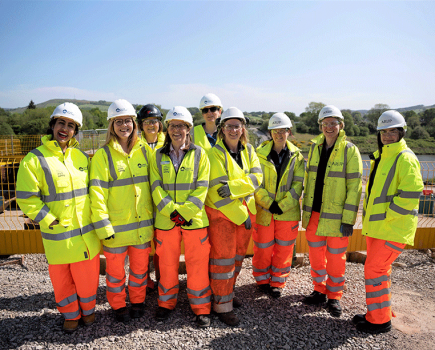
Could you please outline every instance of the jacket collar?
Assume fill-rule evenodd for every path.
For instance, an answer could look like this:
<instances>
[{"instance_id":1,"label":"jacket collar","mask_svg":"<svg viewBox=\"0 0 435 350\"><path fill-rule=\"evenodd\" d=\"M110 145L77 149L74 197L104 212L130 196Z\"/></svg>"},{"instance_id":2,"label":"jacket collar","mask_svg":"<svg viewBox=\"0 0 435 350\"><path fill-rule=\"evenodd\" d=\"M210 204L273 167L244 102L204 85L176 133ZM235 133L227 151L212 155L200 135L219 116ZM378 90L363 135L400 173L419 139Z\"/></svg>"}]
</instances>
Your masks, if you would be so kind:
<instances>
[{"instance_id":1,"label":"jacket collar","mask_svg":"<svg viewBox=\"0 0 435 350\"><path fill-rule=\"evenodd\" d=\"M311 140L314 144L315 143L320 146L321 145L324 143L325 139L325 137L323 133ZM335 143L336 144L346 140L346 135L344 130L343 129L339 131L339 134Z\"/></svg>"},{"instance_id":2,"label":"jacket collar","mask_svg":"<svg viewBox=\"0 0 435 350\"><path fill-rule=\"evenodd\" d=\"M51 151L56 153L57 152L63 153L63 152L57 141L52 139L52 135L46 135L41 138L41 143ZM73 137L69 141L67 149L78 148L79 144L77 140Z\"/></svg>"},{"instance_id":3,"label":"jacket collar","mask_svg":"<svg viewBox=\"0 0 435 350\"><path fill-rule=\"evenodd\" d=\"M171 143L168 143L163 147L158 150L160 153L164 154L169 155L170 151L170 147ZM191 150L194 150L198 148L193 142L190 142L190 144L186 151L186 149L185 148L186 153Z\"/></svg>"}]
</instances>

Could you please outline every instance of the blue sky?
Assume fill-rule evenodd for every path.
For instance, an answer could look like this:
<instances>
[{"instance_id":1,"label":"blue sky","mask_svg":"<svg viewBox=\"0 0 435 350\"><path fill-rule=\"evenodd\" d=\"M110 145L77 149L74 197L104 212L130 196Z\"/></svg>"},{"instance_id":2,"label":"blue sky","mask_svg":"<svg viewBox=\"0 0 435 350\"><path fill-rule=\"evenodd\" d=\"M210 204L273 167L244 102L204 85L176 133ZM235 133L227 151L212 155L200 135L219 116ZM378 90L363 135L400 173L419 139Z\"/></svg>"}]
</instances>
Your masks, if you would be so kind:
<instances>
[{"instance_id":1,"label":"blue sky","mask_svg":"<svg viewBox=\"0 0 435 350\"><path fill-rule=\"evenodd\" d=\"M186 1L165 2L125 1L1 1L0 6L0 108L25 107L32 98L37 104L53 98L69 98L112 101L121 97L138 104L156 103L167 109L179 104L189 107L198 106L200 98L210 91L221 97L224 107L236 106L245 111L290 111L300 114L311 101L333 104L340 108L369 109L377 103L385 103L394 109L418 104L435 105L435 2L384 2L330 1L282 2L244 1L240 2Z\"/></svg>"}]
</instances>

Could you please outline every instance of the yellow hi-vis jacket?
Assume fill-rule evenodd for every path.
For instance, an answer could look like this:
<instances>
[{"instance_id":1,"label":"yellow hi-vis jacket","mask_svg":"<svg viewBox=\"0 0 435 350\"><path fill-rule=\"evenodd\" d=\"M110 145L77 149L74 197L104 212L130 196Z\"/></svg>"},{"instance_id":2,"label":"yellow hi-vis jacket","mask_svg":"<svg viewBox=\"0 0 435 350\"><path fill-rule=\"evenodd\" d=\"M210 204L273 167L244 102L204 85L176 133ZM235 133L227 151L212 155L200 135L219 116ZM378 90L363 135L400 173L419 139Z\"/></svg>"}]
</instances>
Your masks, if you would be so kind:
<instances>
[{"instance_id":1,"label":"yellow hi-vis jacket","mask_svg":"<svg viewBox=\"0 0 435 350\"><path fill-rule=\"evenodd\" d=\"M263 179L263 175L258 157L250 144L247 144L241 152L243 166L242 170L230 154L221 140L210 150L208 154L210 161L210 185L208 194L205 205L220 211L231 221L237 225L240 225L246 221L249 215L247 208L254 216L257 212L255 204L254 192L260 185ZM227 181L231 193L230 197L224 198L220 197L217 191L222 185L220 181ZM246 201L247 207L243 204Z\"/></svg>"},{"instance_id":2,"label":"yellow hi-vis jacket","mask_svg":"<svg viewBox=\"0 0 435 350\"><path fill-rule=\"evenodd\" d=\"M97 233L100 239L104 239L115 234L115 239L103 240L103 245L111 248L143 244L149 242L153 237L153 206L150 193L149 170L149 164L150 152L146 150L145 145L141 140L137 140L130 153L126 154L118 142L112 138L109 144L98 150L92 159L90 177L90 190L92 214L92 219Z\"/></svg>"},{"instance_id":3,"label":"yellow hi-vis jacket","mask_svg":"<svg viewBox=\"0 0 435 350\"><path fill-rule=\"evenodd\" d=\"M212 146L208 139L202 124L196 126L192 129L190 133L192 142L204 149L206 151L207 155L212 148Z\"/></svg>"},{"instance_id":4,"label":"yellow hi-vis jacket","mask_svg":"<svg viewBox=\"0 0 435 350\"><path fill-rule=\"evenodd\" d=\"M149 151L152 153L164 146L163 145L165 140L165 135L162 131L158 134L157 143L154 149L151 148L147 142L144 132L142 130L141 135L141 140L147 149Z\"/></svg>"},{"instance_id":5,"label":"yellow hi-vis jacket","mask_svg":"<svg viewBox=\"0 0 435 350\"><path fill-rule=\"evenodd\" d=\"M366 184L366 194L364 199L363 222L362 234L384 240L413 245L418 221L418 208L420 195L424 187L420 170L420 164L416 156L407 146L405 140L401 138L399 142L383 146L381 156L377 150L374 154L375 159L381 157L376 172L374 182L367 202L367 191L370 184ZM373 171L374 159L371 163L371 171Z\"/></svg>"},{"instance_id":6,"label":"yellow hi-vis jacket","mask_svg":"<svg viewBox=\"0 0 435 350\"><path fill-rule=\"evenodd\" d=\"M355 224L362 191L362 161L358 148L353 144L347 141L344 131L340 130L339 135L336 141L328 161L324 180L323 195L323 202L321 208L319 223L316 235L323 236L341 237L340 229L341 223L353 225ZM322 134L312 140L313 143L310 149L305 174L305 189L303 201L302 227L306 228L309 222L311 216L317 173L317 168L320 160L321 148L326 137Z\"/></svg>"},{"instance_id":7,"label":"yellow hi-vis jacket","mask_svg":"<svg viewBox=\"0 0 435 350\"><path fill-rule=\"evenodd\" d=\"M170 218L171 213L175 210L187 221L192 220L192 226L181 226L186 230L192 230L207 227L209 223L204 206L204 202L208 191L210 167L208 159L204 150L191 142L177 171L176 172L169 154L170 150L169 142L166 146L156 151L153 155L150 164L150 168L152 188L152 196L157 209L155 228L162 230L171 230L176 225Z\"/></svg>"},{"instance_id":8,"label":"yellow hi-vis jacket","mask_svg":"<svg viewBox=\"0 0 435 350\"><path fill-rule=\"evenodd\" d=\"M275 166L270 159L270 154L274 143L270 140L262 143L257 149L257 153L261 166L263 174L263 181L259 188L255 191L255 198L257 206L257 210L256 223L265 226L269 226L271 222L272 216L268 209L274 200L277 201L279 206L283 212L281 215L273 214L274 219L280 221L299 221L301 218L299 200L303 190L304 170L304 158L298 148L288 141L286 142L289 153L288 157L283 160L283 164L281 169L282 175L277 190L277 180L278 176Z\"/></svg>"},{"instance_id":9,"label":"yellow hi-vis jacket","mask_svg":"<svg viewBox=\"0 0 435 350\"><path fill-rule=\"evenodd\" d=\"M23 212L33 220L39 222L46 256L49 264L68 264L92 259L99 253L101 246L91 221L91 215L90 200L88 192L89 176L89 156L78 149L78 143L74 137L69 141L69 145L64 154L57 141L52 140L52 135L47 135L42 138L42 146L30 151L20 163L17 179L17 202ZM54 220L58 220L59 224L48 227Z\"/></svg>"}]
</instances>

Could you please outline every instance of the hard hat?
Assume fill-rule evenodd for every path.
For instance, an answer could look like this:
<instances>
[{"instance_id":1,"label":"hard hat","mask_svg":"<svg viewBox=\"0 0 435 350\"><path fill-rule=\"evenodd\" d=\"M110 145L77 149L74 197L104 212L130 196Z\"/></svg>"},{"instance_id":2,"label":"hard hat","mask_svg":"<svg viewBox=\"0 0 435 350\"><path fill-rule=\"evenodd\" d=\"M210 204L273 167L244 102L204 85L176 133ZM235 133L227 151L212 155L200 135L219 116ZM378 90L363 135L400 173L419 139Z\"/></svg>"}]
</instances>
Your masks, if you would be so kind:
<instances>
[{"instance_id":1,"label":"hard hat","mask_svg":"<svg viewBox=\"0 0 435 350\"><path fill-rule=\"evenodd\" d=\"M52 114L50 118L51 119L55 117L63 117L71 119L81 128L82 124L83 117L81 112L77 105L74 104L69 102L66 102L56 107Z\"/></svg>"},{"instance_id":2,"label":"hard hat","mask_svg":"<svg viewBox=\"0 0 435 350\"><path fill-rule=\"evenodd\" d=\"M286 128L292 128L292 124L290 118L284 113L279 112L272 115L272 116L269 120L268 130Z\"/></svg>"},{"instance_id":3,"label":"hard hat","mask_svg":"<svg viewBox=\"0 0 435 350\"><path fill-rule=\"evenodd\" d=\"M246 123L246 119L244 116L242 111L235 107L230 107L225 111L224 111L221 117L220 123L222 123L226 120L229 119L233 119L235 118L240 120Z\"/></svg>"},{"instance_id":4,"label":"hard hat","mask_svg":"<svg viewBox=\"0 0 435 350\"><path fill-rule=\"evenodd\" d=\"M191 126L192 128L193 124L193 119L191 113L185 107L181 106L176 106L169 110L166 116L165 121L165 122L167 126L169 122L171 120L180 120L185 122Z\"/></svg>"},{"instance_id":5,"label":"hard hat","mask_svg":"<svg viewBox=\"0 0 435 350\"><path fill-rule=\"evenodd\" d=\"M133 106L129 102L124 99L120 99L116 100L109 106L107 120L120 116L131 116L135 118L136 116L136 112Z\"/></svg>"},{"instance_id":6,"label":"hard hat","mask_svg":"<svg viewBox=\"0 0 435 350\"><path fill-rule=\"evenodd\" d=\"M147 118L155 117L159 119L161 121L163 116L160 110L155 106L151 104L147 104L142 107L138 113L137 117L138 121L139 125L140 124Z\"/></svg>"},{"instance_id":7,"label":"hard hat","mask_svg":"<svg viewBox=\"0 0 435 350\"><path fill-rule=\"evenodd\" d=\"M406 130L407 129L407 125L405 120L403 116L398 112L394 110L387 110L389 111L385 111L379 118L378 120L377 131L390 128L396 128L401 127L405 129Z\"/></svg>"},{"instance_id":8,"label":"hard hat","mask_svg":"<svg viewBox=\"0 0 435 350\"><path fill-rule=\"evenodd\" d=\"M201 98L199 108L201 110L206 107L211 106L218 106L222 108L223 108L221 101L216 95L212 93L208 93Z\"/></svg>"},{"instance_id":9,"label":"hard hat","mask_svg":"<svg viewBox=\"0 0 435 350\"><path fill-rule=\"evenodd\" d=\"M344 120L344 118L340 110L336 107L332 105L328 105L324 107L323 107L320 112L318 118L318 123L320 124L321 121L326 118L331 117L340 118L338 119Z\"/></svg>"}]
</instances>

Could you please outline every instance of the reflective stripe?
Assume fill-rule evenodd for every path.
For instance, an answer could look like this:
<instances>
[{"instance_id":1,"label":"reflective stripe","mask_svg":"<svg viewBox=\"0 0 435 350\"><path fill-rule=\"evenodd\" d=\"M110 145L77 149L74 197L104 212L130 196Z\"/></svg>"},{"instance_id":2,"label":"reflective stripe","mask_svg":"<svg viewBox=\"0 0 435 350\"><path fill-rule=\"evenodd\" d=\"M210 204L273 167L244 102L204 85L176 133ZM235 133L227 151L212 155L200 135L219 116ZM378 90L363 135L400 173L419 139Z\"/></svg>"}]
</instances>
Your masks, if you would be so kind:
<instances>
[{"instance_id":1,"label":"reflective stripe","mask_svg":"<svg viewBox=\"0 0 435 350\"><path fill-rule=\"evenodd\" d=\"M183 191L190 191L192 186L192 184L190 183L169 183L171 184L164 183L163 185L163 189L166 191L178 191L176 190Z\"/></svg>"},{"instance_id":2,"label":"reflective stripe","mask_svg":"<svg viewBox=\"0 0 435 350\"><path fill-rule=\"evenodd\" d=\"M287 278L285 277L272 276L271 279L272 282L276 282L285 283Z\"/></svg>"},{"instance_id":3,"label":"reflective stripe","mask_svg":"<svg viewBox=\"0 0 435 350\"><path fill-rule=\"evenodd\" d=\"M310 165L308 171L315 172L319 171L318 170L318 166L316 166Z\"/></svg>"},{"instance_id":4,"label":"reflective stripe","mask_svg":"<svg viewBox=\"0 0 435 350\"><path fill-rule=\"evenodd\" d=\"M62 314L67 320L76 318L76 317L80 316L80 310L76 310L78 311L70 312L62 312Z\"/></svg>"},{"instance_id":5,"label":"reflective stripe","mask_svg":"<svg viewBox=\"0 0 435 350\"><path fill-rule=\"evenodd\" d=\"M124 277L122 279L118 279L108 274L106 270L106 280L111 283L118 283L122 282L125 283L125 274Z\"/></svg>"},{"instance_id":6,"label":"reflective stripe","mask_svg":"<svg viewBox=\"0 0 435 350\"><path fill-rule=\"evenodd\" d=\"M385 245L395 250L400 254L402 251L403 253L403 248L401 248L393 244L392 242L386 241Z\"/></svg>"},{"instance_id":7,"label":"reflective stripe","mask_svg":"<svg viewBox=\"0 0 435 350\"><path fill-rule=\"evenodd\" d=\"M141 183L148 182L150 178L146 175L142 176L135 176L123 179L118 179L113 181L109 181L108 186L110 187L108 188L117 187L121 187L131 185L135 185Z\"/></svg>"},{"instance_id":8,"label":"reflective stripe","mask_svg":"<svg viewBox=\"0 0 435 350\"><path fill-rule=\"evenodd\" d=\"M146 161L146 162L148 166L148 162L146 150L144 146L142 146L141 149L142 152Z\"/></svg>"},{"instance_id":9,"label":"reflective stripe","mask_svg":"<svg viewBox=\"0 0 435 350\"><path fill-rule=\"evenodd\" d=\"M366 211L363 207L363 217L365 217L366 213Z\"/></svg>"},{"instance_id":10,"label":"reflective stripe","mask_svg":"<svg viewBox=\"0 0 435 350\"><path fill-rule=\"evenodd\" d=\"M76 293L73 294L65 298L56 304L59 307L64 307L70 304L71 303L75 302L78 298Z\"/></svg>"},{"instance_id":11,"label":"reflective stripe","mask_svg":"<svg viewBox=\"0 0 435 350\"><path fill-rule=\"evenodd\" d=\"M309 241L307 240L309 247L314 248L323 247L321 246L326 246L326 240L322 241L315 242Z\"/></svg>"},{"instance_id":12,"label":"reflective stripe","mask_svg":"<svg viewBox=\"0 0 435 350\"><path fill-rule=\"evenodd\" d=\"M391 305L391 300L390 300L379 303L375 303L367 305L367 310L369 311L373 311L379 309L385 308L386 307L390 307Z\"/></svg>"},{"instance_id":13,"label":"reflective stripe","mask_svg":"<svg viewBox=\"0 0 435 350\"><path fill-rule=\"evenodd\" d=\"M366 279L365 281L365 285L373 285L371 286L382 284L380 283L388 281L390 280L389 276L385 275L382 275L382 276L372 279Z\"/></svg>"},{"instance_id":14,"label":"reflective stripe","mask_svg":"<svg viewBox=\"0 0 435 350\"><path fill-rule=\"evenodd\" d=\"M240 273L242 266L241 265L239 266L235 266L235 273Z\"/></svg>"},{"instance_id":15,"label":"reflective stripe","mask_svg":"<svg viewBox=\"0 0 435 350\"><path fill-rule=\"evenodd\" d=\"M109 182L103 180L97 179L91 179L89 185L89 187L98 187L106 189L110 188L109 187Z\"/></svg>"},{"instance_id":16,"label":"reflective stripe","mask_svg":"<svg viewBox=\"0 0 435 350\"><path fill-rule=\"evenodd\" d=\"M30 152L28 152L33 154L37 157L44 172L45 177L45 181L48 187L49 192L49 196L44 196L49 199L57 197L56 196L56 189L53 178L51 172L51 171L45 158L41 151L37 150L39 149L35 149L31 151Z\"/></svg>"},{"instance_id":17,"label":"reflective stripe","mask_svg":"<svg viewBox=\"0 0 435 350\"><path fill-rule=\"evenodd\" d=\"M311 272L312 271L318 274L319 275L325 275L325 277L327 273L326 269L320 270L315 270L311 268Z\"/></svg>"},{"instance_id":18,"label":"reflective stripe","mask_svg":"<svg viewBox=\"0 0 435 350\"><path fill-rule=\"evenodd\" d=\"M271 275L269 274L271 273L266 273L268 274L258 276L254 276L255 280L258 282L265 280L269 280Z\"/></svg>"},{"instance_id":19,"label":"reflective stripe","mask_svg":"<svg viewBox=\"0 0 435 350\"><path fill-rule=\"evenodd\" d=\"M335 171L331 171L328 173L328 177L346 178L344 177L346 177L344 173L342 172Z\"/></svg>"},{"instance_id":20,"label":"reflective stripe","mask_svg":"<svg viewBox=\"0 0 435 350\"><path fill-rule=\"evenodd\" d=\"M233 269L232 271L225 273L210 273L210 279L219 280L225 280L233 278L234 276L235 271Z\"/></svg>"},{"instance_id":21,"label":"reflective stripe","mask_svg":"<svg viewBox=\"0 0 435 350\"><path fill-rule=\"evenodd\" d=\"M321 283L327 280L327 276L325 275L317 277L312 277L313 280L318 283Z\"/></svg>"},{"instance_id":22,"label":"reflective stripe","mask_svg":"<svg viewBox=\"0 0 435 350\"><path fill-rule=\"evenodd\" d=\"M259 186L257 177L253 174L249 174L248 176L251 180L253 182L254 188L258 188L258 186Z\"/></svg>"},{"instance_id":23,"label":"reflective stripe","mask_svg":"<svg viewBox=\"0 0 435 350\"><path fill-rule=\"evenodd\" d=\"M207 187L208 189L209 185L209 181L205 180L199 180L201 181L197 181L197 187Z\"/></svg>"},{"instance_id":24,"label":"reflective stripe","mask_svg":"<svg viewBox=\"0 0 435 350\"><path fill-rule=\"evenodd\" d=\"M169 194L168 196L164 197L157 206L157 209L160 211L162 211L166 205L168 205L171 201L172 203L172 198Z\"/></svg>"},{"instance_id":25,"label":"reflective stripe","mask_svg":"<svg viewBox=\"0 0 435 350\"><path fill-rule=\"evenodd\" d=\"M39 192L21 191L16 191L16 198L19 199L27 199L33 196L40 197L41 195L41 193Z\"/></svg>"},{"instance_id":26,"label":"reflective stripe","mask_svg":"<svg viewBox=\"0 0 435 350\"><path fill-rule=\"evenodd\" d=\"M46 205L44 205L41 209L36 216L34 220L37 222L39 222L43 220L48 214L50 210L48 206Z\"/></svg>"},{"instance_id":27,"label":"reflective stripe","mask_svg":"<svg viewBox=\"0 0 435 350\"><path fill-rule=\"evenodd\" d=\"M422 192L412 191L402 191L399 193L399 197L409 199L419 199Z\"/></svg>"},{"instance_id":28,"label":"reflective stripe","mask_svg":"<svg viewBox=\"0 0 435 350\"><path fill-rule=\"evenodd\" d=\"M294 244L296 240L297 239L295 239L288 241L283 240L275 239L275 241L278 245L283 246L290 246Z\"/></svg>"},{"instance_id":29,"label":"reflective stripe","mask_svg":"<svg viewBox=\"0 0 435 350\"><path fill-rule=\"evenodd\" d=\"M327 284L329 283L326 283L326 289L331 292L339 292L343 290L344 289L344 285L340 286L331 286Z\"/></svg>"},{"instance_id":30,"label":"reflective stripe","mask_svg":"<svg viewBox=\"0 0 435 350\"><path fill-rule=\"evenodd\" d=\"M255 246L256 246L261 249L265 249L270 247L274 245L275 244L275 240L273 239L270 241L265 243L261 243L254 241Z\"/></svg>"},{"instance_id":31,"label":"reflective stripe","mask_svg":"<svg viewBox=\"0 0 435 350\"><path fill-rule=\"evenodd\" d=\"M174 294L168 295L159 295L159 300L164 302L167 301L174 299L177 299L178 293Z\"/></svg>"},{"instance_id":32,"label":"reflective stripe","mask_svg":"<svg viewBox=\"0 0 435 350\"><path fill-rule=\"evenodd\" d=\"M112 287L106 286L108 292L115 293L121 293L125 288L125 284L120 285L122 286L116 287Z\"/></svg>"},{"instance_id":33,"label":"reflective stripe","mask_svg":"<svg viewBox=\"0 0 435 350\"><path fill-rule=\"evenodd\" d=\"M168 293L171 289L179 289L179 284L176 285L168 289L165 288L160 282L159 280L159 287L164 293L164 294Z\"/></svg>"},{"instance_id":34,"label":"reflective stripe","mask_svg":"<svg viewBox=\"0 0 435 350\"><path fill-rule=\"evenodd\" d=\"M380 221L386 219L386 213L382 213L378 214L374 214L370 215L369 220L370 221Z\"/></svg>"},{"instance_id":35,"label":"reflective stripe","mask_svg":"<svg viewBox=\"0 0 435 350\"><path fill-rule=\"evenodd\" d=\"M342 214L340 213L341 214L330 213L322 212L320 218L336 220L341 220L342 218Z\"/></svg>"},{"instance_id":36,"label":"reflective stripe","mask_svg":"<svg viewBox=\"0 0 435 350\"><path fill-rule=\"evenodd\" d=\"M220 303L224 303L232 301L234 297L234 293L232 292L231 294L223 296L215 295L214 294L214 298L215 302Z\"/></svg>"},{"instance_id":37,"label":"reflective stripe","mask_svg":"<svg viewBox=\"0 0 435 350\"><path fill-rule=\"evenodd\" d=\"M79 297L78 298L81 303L86 303L96 300L96 296L98 295L95 294L93 295L85 298Z\"/></svg>"},{"instance_id":38,"label":"reflective stripe","mask_svg":"<svg viewBox=\"0 0 435 350\"><path fill-rule=\"evenodd\" d=\"M359 172L355 172L357 173L350 173L346 174L346 178L347 180L352 179L357 179L362 177L362 174Z\"/></svg>"},{"instance_id":39,"label":"reflective stripe","mask_svg":"<svg viewBox=\"0 0 435 350\"><path fill-rule=\"evenodd\" d=\"M235 260L238 261L243 261L245 257L245 255L237 255L236 253Z\"/></svg>"},{"instance_id":40,"label":"reflective stripe","mask_svg":"<svg viewBox=\"0 0 435 350\"><path fill-rule=\"evenodd\" d=\"M85 316L88 316L94 313L95 312L95 308L93 308L89 310L82 310L82 314Z\"/></svg>"},{"instance_id":41,"label":"reflective stripe","mask_svg":"<svg viewBox=\"0 0 435 350\"><path fill-rule=\"evenodd\" d=\"M207 286L207 287L199 291L187 288L187 293L192 294L194 296L199 297L204 295L210 290L211 290L210 286Z\"/></svg>"},{"instance_id":42,"label":"reflective stripe","mask_svg":"<svg viewBox=\"0 0 435 350\"><path fill-rule=\"evenodd\" d=\"M304 180L304 178L303 177L295 176L294 175L293 181L303 182Z\"/></svg>"},{"instance_id":43,"label":"reflective stripe","mask_svg":"<svg viewBox=\"0 0 435 350\"><path fill-rule=\"evenodd\" d=\"M117 247L113 248L105 246L103 246L103 250L109 253L114 254L120 254L125 253L128 249L128 247L127 246L121 247Z\"/></svg>"},{"instance_id":44,"label":"reflective stripe","mask_svg":"<svg viewBox=\"0 0 435 350\"><path fill-rule=\"evenodd\" d=\"M411 211L408 210L399 206L393 202L391 202L389 206L389 209L398 213L398 214L405 215L411 214Z\"/></svg>"},{"instance_id":45,"label":"reflective stripe","mask_svg":"<svg viewBox=\"0 0 435 350\"><path fill-rule=\"evenodd\" d=\"M133 276L138 279L143 279L147 276L148 272L147 270L145 273L141 274L137 274L132 271L130 267L129 271L129 273L132 277Z\"/></svg>"},{"instance_id":46,"label":"reflective stripe","mask_svg":"<svg viewBox=\"0 0 435 350\"><path fill-rule=\"evenodd\" d=\"M262 169L258 167L252 167L250 170L250 172L251 174L256 173L260 173L260 174L262 173Z\"/></svg>"},{"instance_id":47,"label":"reflective stripe","mask_svg":"<svg viewBox=\"0 0 435 350\"><path fill-rule=\"evenodd\" d=\"M162 241L158 240L155 236L154 238L155 242L156 242L161 245L162 245Z\"/></svg>"},{"instance_id":48,"label":"reflective stripe","mask_svg":"<svg viewBox=\"0 0 435 350\"><path fill-rule=\"evenodd\" d=\"M332 248L328 246L327 247L327 251L332 254L342 254L346 252L347 248L348 247L336 248Z\"/></svg>"},{"instance_id":49,"label":"reflective stripe","mask_svg":"<svg viewBox=\"0 0 435 350\"><path fill-rule=\"evenodd\" d=\"M232 258L228 259L209 259L209 263L210 265L221 266L230 266L235 264L235 258Z\"/></svg>"},{"instance_id":50,"label":"reflective stripe","mask_svg":"<svg viewBox=\"0 0 435 350\"><path fill-rule=\"evenodd\" d=\"M231 203L232 201L233 200L229 197L225 198L216 202L215 203L216 208L219 208Z\"/></svg>"},{"instance_id":51,"label":"reflective stripe","mask_svg":"<svg viewBox=\"0 0 435 350\"><path fill-rule=\"evenodd\" d=\"M328 277L332 282L337 283L341 283L345 281L345 277L344 276L340 277L335 277L328 274Z\"/></svg>"},{"instance_id":52,"label":"reflective stripe","mask_svg":"<svg viewBox=\"0 0 435 350\"><path fill-rule=\"evenodd\" d=\"M143 250L151 247L151 241L138 245L133 245L130 247L136 248L134 249L139 249Z\"/></svg>"},{"instance_id":53,"label":"reflective stripe","mask_svg":"<svg viewBox=\"0 0 435 350\"><path fill-rule=\"evenodd\" d=\"M295 189L294 188L290 190L290 193L293 199L294 198L295 200L299 200L300 196L297 194Z\"/></svg>"},{"instance_id":54,"label":"reflective stripe","mask_svg":"<svg viewBox=\"0 0 435 350\"><path fill-rule=\"evenodd\" d=\"M195 148L194 161L193 180L192 182L194 186L193 185L193 189L196 189L198 185L197 184L198 175L200 159L201 157L201 149L199 148Z\"/></svg>"},{"instance_id":55,"label":"reflective stripe","mask_svg":"<svg viewBox=\"0 0 435 350\"><path fill-rule=\"evenodd\" d=\"M87 225L82 228L79 228L72 230L60 233L54 234L43 232L41 232L41 235L44 239L54 241L59 241L68 239L74 237L78 236L83 235L93 230L94 228L93 224L92 223Z\"/></svg>"},{"instance_id":56,"label":"reflective stripe","mask_svg":"<svg viewBox=\"0 0 435 350\"><path fill-rule=\"evenodd\" d=\"M192 305L199 305L209 303L211 302L211 295L201 298L189 298L189 303Z\"/></svg>"},{"instance_id":57,"label":"reflective stripe","mask_svg":"<svg viewBox=\"0 0 435 350\"><path fill-rule=\"evenodd\" d=\"M99 221L93 223L94 228L97 229L98 229L111 225L110 221L107 217L106 219L103 219Z\"/></svg>"},{"instance_id":58,"label":"reflective stripe","mask_svg":"<svg viewBox=\"0 0 435 350\"><path fill-rule=\"evenodd\" d=\"M376 298L381 297L381 296L390 294L391 292L390 288L385 288L378 291L372 292L367 292L366 294L366 298L368 299L372 298Z\"/></svg>"},{"instance_id":59,"label":"reflective stripe","mask_svg":"<svg viewBox=\"0 0 435 350\"><path fill-rule=\"evenodd\" d=\"M291 268L291 266L284 267L282 268L278 268L274 266L271 266L271 270L274 272L277 272L286 273L290 272Z\"/></svg>"},{"instance_id":60,"label":"reflective stripe","mask_svg":"<svg viewBox=\"0 0 435 350\"><path fill-rule=\"evenodd\" d=\"M283 192L290 190L292 182L293 182L294 170L296 157L293 157L293 158L290 165L286 185L281 187L280 191ZM291 194L293 198L297 197L296 199L298 200L299 198L295 191L293 188L293 194L291 191Z\"/></svg>"},{"instance_id":61,"label":"reflective stripe","mask_svg":"<svg viewBox=\"0 0 435 350\"><path fill-rule=\"evenodd\" d=\"M72 199L78 197L83 196L88 194L88 188L83 188L79 189L76 189L72 191L62 193L58 193L53 196L51 195L47 196L43 195L41 195L41 200L46 203L65 200Z\"/></svg>"},{"instance_id":62,"label":"reflective stripe","mask_svg":"<svg viewBox=\"0 0 435 350\"><path fill-rule=\"evenodd\" d=\"M147 277L145 280L140 283L140 284L134 281L130 280L129 281L128 283L129 287L139 287L146 286L148 281Z\"/></svg>"},{"instance_id":63,"label":"reflective stripe","mask_svg":"<svg viewBox=\"0 0 435 350\"><path fill-rule=\"evenodd\" d=\"M189 197L185 200L188 201L189 201L196 205L200 210L203 208L204 204L199 198L192 196L187 196Z\"/></svg>"},{"instance_id":64,"label":"reflective stripe","mask_svg":"<svg viewBox=\"0 0 435 350\"><path fill-rule=\"evenodd\" d=\"M112 181L116 181L118 177L117 176L113 161L108 145L107 145L103 147L104 151L105 151L108 158L109 171L112 178Z\"/></svg>"},{"instance_id":65,"label":"reflective stripe","mask_svg":"<svg viewBox=\"0 0 435 350\"><path fill-rule=\"evenodd\" d=\"M303 205L303 211L305 211L309 213L313 212L312 211L312 207L305 205Z\"/></svg>"},{"instance_id":66,"label":"reflective stripe","mask_svg":"<svg viewBox=\"0 0 435 350\"><path fill-rule=\"evenodd\" d=\"M345 202L344 209L354 212L358 212L358 207L357 205L353 205L346 203Z\"/></svg>"},{"instance_id":67,"label":"reflective stripe","mask_svg":"<svg viewBox=\"0 0 435 350\"><path fill-rule=\"evenodd\" d=\"M261 269L257 268L254 266L253 267L253 271L256 272L260 273L267 272L271 269L272 266L269 266L265 268Z\"/></svg>"},{"instance_id":68,"label":"reflective stripe","mask_svg":"<svg viewBox=\"0 0 435 350\"><path fill-rule=\"evenodd\" d=\"M291 230L294 230L298 228L299 226L298 222L296 225L291 227Z\"/></svg>"},{"instance_id":69,"label":"reflective stripe","mask_svg":"<svg viewBox=\"0 0 435 350\"><path fill-rule=\"evenodd\" d=\"M208 233L207 234L204 238L200 239L201 244L202 244L207 240L209 236Z\"/></svg>"}]
</instances>

